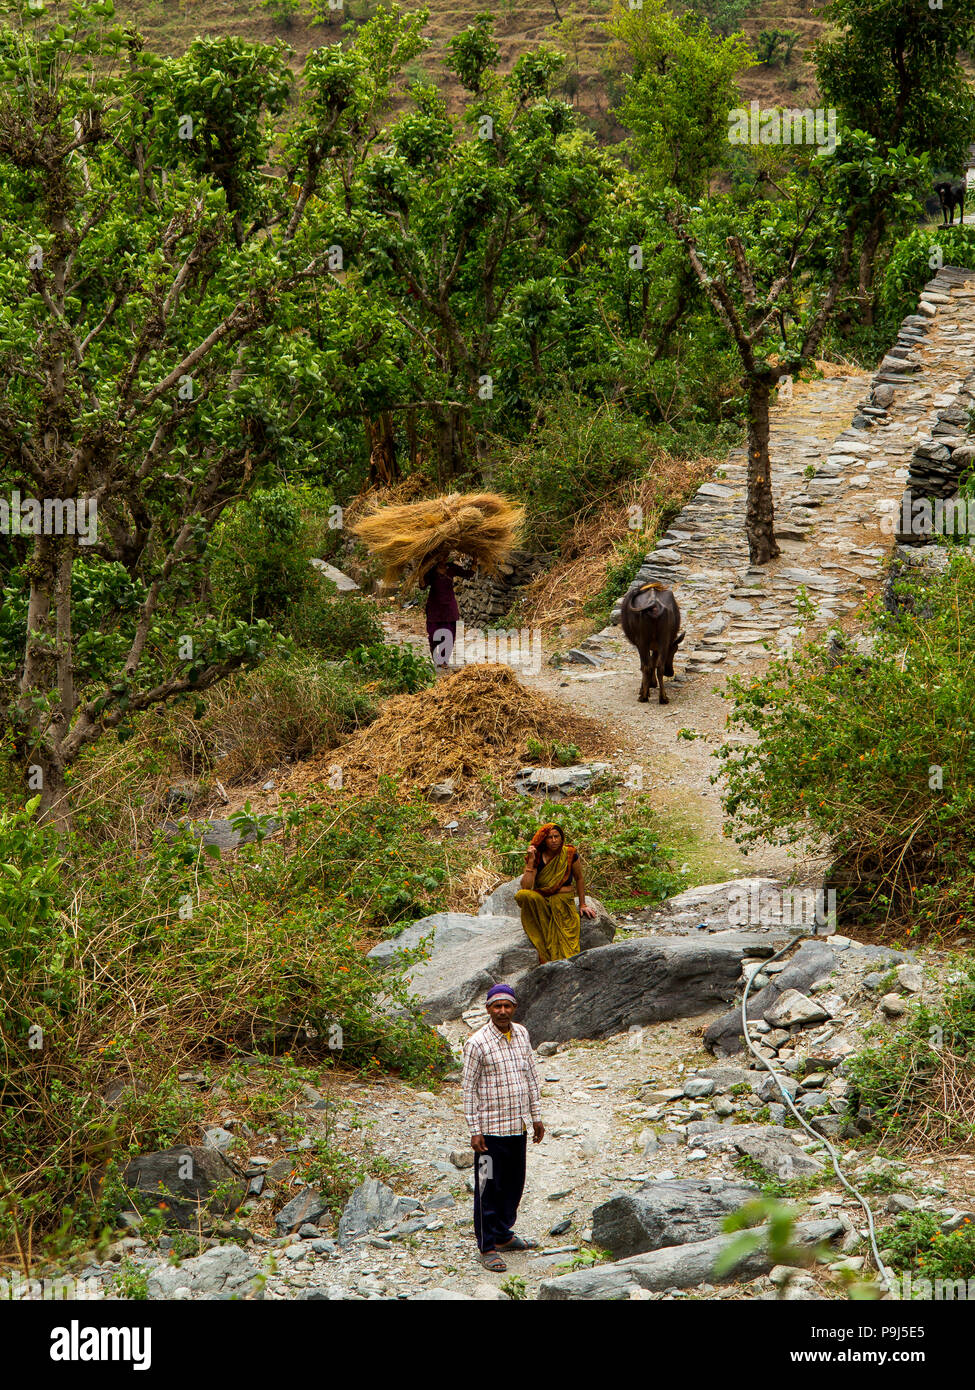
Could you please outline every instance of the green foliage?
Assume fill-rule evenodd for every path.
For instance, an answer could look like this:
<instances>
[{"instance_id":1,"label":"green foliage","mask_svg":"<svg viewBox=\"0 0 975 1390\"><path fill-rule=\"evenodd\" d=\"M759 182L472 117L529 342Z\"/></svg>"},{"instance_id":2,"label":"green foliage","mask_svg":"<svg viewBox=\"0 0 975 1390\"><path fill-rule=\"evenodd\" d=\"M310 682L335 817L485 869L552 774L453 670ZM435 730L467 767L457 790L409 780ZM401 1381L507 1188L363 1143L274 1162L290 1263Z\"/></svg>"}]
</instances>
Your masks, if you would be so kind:
<instances>
[{"instance_id":1,"label":"green foliage","mask_svg":"<svg viewBox=\"0 0 975 1390\"><path fill-rule=\"evenodd\" d=\"M613 405L592 413L581 401L566 397L553 403L543 422L524 444L510 449L496 464L496 485L500 491L523 498L526 511L525 528L526 544L540 550L557 551L571 522L601 507L606 497L617 485L637 477L652 476L654 452L658 451L652 434L644 424Z\"/></svg>"},{"instance_id":2,"label":"green foliage","mask_svg":"<svg viewBox=\"0 0 975 1390\"><path fill-rule=\"evenodd\" d=\"M549 766L571 766L579 761L580 751L576 744L563 745L555 741L544 743L533 738L529 738L526 745L527 757Z\"/></svg>"},{"instance_id":3,"label":"green foliage","mask_svg":"<svg viewBox=\"0 0 975 1390\"><path fill-rule=\"evenodd\" d=\"M759 63L772 66L779 60L784 64L790 63L793 49L801 37L799 33L793 30L762 29L757 36L756 51Z\"/></svg>"},{"instance_id":4,"label":"green foliage","mask_svg":"<svg viewBox=\"0 0 975 1390\"><path fill-rule=\"evenodd\" d=\"M499 47L491 36L494 20L491 11L477 14L474 23L448 41L446 67L456 74L465 88L476 95L481 91L485 73L496 65L500 52Z\"/></svg>"},{"instance_id":5,"label":"green foliage","mask_svg":"<svg viewBox=\"0 0 975 1390\"><path fill-rule=\"evenodd\" d=\"M273 22L286 29L292 29L296 20L303 17L303 11L302 0L260 0L261 7L269 13Z\"/></svg>"},{"instance_id":6,"label":"green foliage","mask_svg":"<svg viewBox=\"0 0 975 1390\"><path fill-rule=\"evenodd\" d=\"M360 680L375 688L380 695L416 692L434 683L435 673L431 663L410 646L380 643L354 647L348 658L348 667Z\"/></svg>"},{"instance_id":7,"label":"green foliage","mask_svg":"<svg viewBox=\"0 0 975 1390\"><path fill-rule=\"evenodd\" d=\"M940 1219L934 1212L912 1211L901 1215L883 1231L883 1244L890 1252L890 1263L896 1271L909 1270L913 1281L923 1278L962 1279L967 1281L975 1277L975 1226L966 1218L958 1229L949 1233L942 1232Z\"/></svg>"},{"instance_id":8,"label":"green foliage","mask_svg":"<svg viewBox=\"0 0 975 1390\"><path fill-rule=\"evenodd\" d=\"M689 11L705 21L713 32L726 37L742 29L741 22L745 15L756 7L758 0L695 0L687 6Z\"/></svg>"},{"instance_id":9,"label":"green foliage","mask_svg":"<svg viewBox=\"0 0 975 1390\"><path fill-rule=\"evenodd\" d=\"M372 648L383 643L384 633L374 605L367 599L346 594L330 597L325 590L329 581L318 579L316 588L305 594L289 616L285 624L286 631L302 646L330 659L347 658L357 648L363 646Z\"/></svg>"},{"instance_id":10,"label":"green foliage","mask_svg":"<svg viewBox=\"0 0 975 1390\"><path fill-rule=\"evenodd\" d=\"M953 1144L970 1142L975 1129L960 1096L975 1074L975 969L964 959L959 979L949 986L941 1003L933 1008L923 1004L911 1012L906 1025L893 1035L873 1040L850 1060L851 1105L862 1129L883 1133L886 1138L925 1137L929 1142ZM958 1105L952 1104L952 1096L958 1096Z\"/></svg>"},{"instance_id":11,"label":"green foliage","mask_svg":"<svg viewBox=\"0 0 975 1390\"><path fill-rule=\"evenodd\" d=\"M816 49L817 80L826 105L836 107L845 126L872 134L884 149L903 144L914 154L926 153L941 167L960 170L965 168L968 144L975 138L975 96L958 59L975 44L975 0L955 0L949 9L915 4L913 0L830 0L823 12L828 29Z\"/></svg>"},{"instance_id":12,"label":"green foliage","mask_svg":"<svg viewBox=\"0 0 975 1390\"><path fill-rule=\"evenodd\" d=\"M975 268L975 227L966 224L934 228L917 228L898 241L892 251L885 267L880 289L880 301L891 323L897 322L915 309L918 294L942 264Z\"/></svg>"},{"instance_id":13,"label":"green foliage","mask_svg":"<svg viewBox=\"0 0 975 1390\"><path fill-rule=\"evenodd\" d=\"M140 1269L130 1257L126 1256L121 1260L118 1271L112 1278L112 1288L116 1297L126 1300L147 1300L149 1296L148 1283L148 1270Z\"/></svg>"},{"instance_id":14,"label":"green foliage","mask_svg":"<svg viewBox=\"0 0 975 1390\"><path fill-rule=\"evenodd\" d=\"M975 566L960 556L946 572L924 585L921 611L912 604L893 618L873 609L874 648L868 656L846 647L836 658L821 644L790 663L775 662L759 682L732 681L734 704L729 726L758 736L748 748L725 745L719 750L727 776L726 807L742 844L763 838L787 844L811 837L832 850L835 883L856 893L856 911L903 924L911 935L958 930L975 919L975 756L966 713L975 697L975 634L964 616L975 602Z\"/></svg>"},{"instance_id":15,"label":"green foliage","mask_svg":"<svg viewBox=\"0 0 975 1390\"><path fill-rule=\"evenodd\" d=\"M525 1279L517 1275L511 1275L498 1286L511 1299L515 1301L525 1300L527 1296L527 1289Z\"/></svg>"},{"instance_id":16,"label":"green foliage","mask_svg":"<svg viewBox=\"0 0 975 1390\"><path fill-rule=\"evenodd\" d=\"M299 498L294 490L280 485L270 490L258 491L224 516L208 548L208 565L215 606L238 617L281 618L293 604L311 591L316 579L309 562L309 548L303 536L303 524Z\"/></svg>"},{"instance_id":17,"label":"green foliage","mask_svg":"<svg viewBox=\"0 0 975 1390\"><path fill-rule=\"evenodd\" d=\"M55 1016L68 1010L74 997L67 943L59 913L63 906L62 862L53 828L37 824L35 817L41 799L35 796L22 810L0 812L0 997L4 1002L0 1023L20 1051L29 1047L42 1047L44 1029ZM36 1002L20 997L18 984L25 974L36 970L43 979Z\"/></svg>"},{"instance_id":18,"label":"green foliage","mask_svg":"<svg viewBox=\"0 0 975 1390\"><path fill-rule=\"evenodd\" d=\"M633 63L633 76L619 108L619 119L634 135L634 148L648 179L655 189L671 188L694 200L706 191L709 178L727 147L728 112L740 102L736 78L753 62L743 36L717 37L705 21L692 14L676 17L661 0L647 0L634 12L618 7L609 29L628 51Z\"/></svg>"},{"instance_id":19,"label":"green foliage","mask_svg":"<svg viewBox=\"0 0 975 1390\"><path fill-rule=\"evenodd\" d=\"M360 944L443 907L446 873L441 849L426 836L430 813L421 804L401 806L382 786L372 798L338 797L327 806L285 810L283 830L275 838L241 848L226 864L186 833L139 853L64 837L60 865L52 863L48 829L33 826L27 814L3 819L0 862L16 853L21 878L4 889L4 908L18 913L0 957L0 1045L9 1061L0 1082L0 1143L10 1195L0 1214L0 1247L12 1245L13 1226L62 1243L99 1232L129 1199L118 1176L130 1152L196 1141L202 1106L176 1079L188 1059L222 1058L236 1051L302 1054L325 1065L388 1069L428 1081L451 1063L441 1038L420 1021L395 973L378 975L365 960ZM122 1080L123 1095L107 1099L109 1084ZM29 927L30 950L19 944L23 922ZM63 883L73 884L70 908L63 894Z\"/></svg>"},{"instance_id":20,"label":"green foliage","mask_svg":"<svg viewBox=\"0 0 975 1390\"><path fill-rule=\"evenodd\" d=\"M521 873L528 842L541 824L550 821L564 825L567 840L580 850L587 886L611 911L648 905L681 890L684 885L670 863L672 852L661 846L655 829L656 815L648 797L636 794L619 805L615 792L605 792L586 802L537 802L525 796L506 801L497 793L491 819L490 844L501 857L507 874Z\"/></svg>"}]
</instances>

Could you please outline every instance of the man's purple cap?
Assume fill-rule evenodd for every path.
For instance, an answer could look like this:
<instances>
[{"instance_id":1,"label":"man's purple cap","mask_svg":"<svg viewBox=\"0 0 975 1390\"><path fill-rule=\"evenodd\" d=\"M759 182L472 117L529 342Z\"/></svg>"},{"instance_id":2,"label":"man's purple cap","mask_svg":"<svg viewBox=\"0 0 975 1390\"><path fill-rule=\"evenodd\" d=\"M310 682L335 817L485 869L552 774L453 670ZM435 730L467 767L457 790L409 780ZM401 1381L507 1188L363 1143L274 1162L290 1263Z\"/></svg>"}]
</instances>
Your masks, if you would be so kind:
<instances>
[{"instance_id":1,"label":"man's purple cap","mask_svg":"<svg viewBox=\"0 0 975 1390\"><path fill-rule=\"evenodd\" d=\"M514 1001L517 999L513 990L509 985L501 983L493 985L487 993L486 1000L489 1003L493 999L499 997L507 997Z\"/></svg>"}]
</instances>

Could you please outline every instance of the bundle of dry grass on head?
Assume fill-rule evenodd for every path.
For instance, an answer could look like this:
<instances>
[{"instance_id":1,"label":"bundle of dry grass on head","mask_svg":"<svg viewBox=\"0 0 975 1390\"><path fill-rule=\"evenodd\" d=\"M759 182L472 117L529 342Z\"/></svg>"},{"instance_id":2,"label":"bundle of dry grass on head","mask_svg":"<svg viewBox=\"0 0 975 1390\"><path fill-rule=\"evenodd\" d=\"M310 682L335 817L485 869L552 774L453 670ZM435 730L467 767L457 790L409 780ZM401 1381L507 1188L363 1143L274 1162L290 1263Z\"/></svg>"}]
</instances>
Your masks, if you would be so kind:
<instances>
[{"instance_id":1,"label":"bundle of dry grass on head","mask_svg":"<svg viewBox=\"0 0 975 1390\"><path fill-rule=\"evenodd\" d=\"M399 585L407 591L413 587L430 564L452 552L470 555L487 573L494 572L510 553L517 539L523 518L523 508L496 493L457 494L400 505L383 506L350 528L384 565L383 582L390 587Z\"/></svg>"},{"instance_id":2,"label":"bundle of dry grass on head","mask_svg":"<svg viewBox=\"0 0 975 1390\"><path fill-rule=\"evenodd\" d=\"M392 697L379 717L337 750L295 772L291 785L326 781L332 765L341 765L344 786L374 788L379 775L397 776L404 793L427 792L432 785L452 779L456 795L451 806L473 795L482 795L480 779L484 773L503 781L528 760L527 743L530 737L542 744L577 744L581 756L593 757L611 752L608 735L596 721L580 716L553 700L525 689L508 667L497 664L471 664L418 693Z\"/></svg>"}]
</instances>

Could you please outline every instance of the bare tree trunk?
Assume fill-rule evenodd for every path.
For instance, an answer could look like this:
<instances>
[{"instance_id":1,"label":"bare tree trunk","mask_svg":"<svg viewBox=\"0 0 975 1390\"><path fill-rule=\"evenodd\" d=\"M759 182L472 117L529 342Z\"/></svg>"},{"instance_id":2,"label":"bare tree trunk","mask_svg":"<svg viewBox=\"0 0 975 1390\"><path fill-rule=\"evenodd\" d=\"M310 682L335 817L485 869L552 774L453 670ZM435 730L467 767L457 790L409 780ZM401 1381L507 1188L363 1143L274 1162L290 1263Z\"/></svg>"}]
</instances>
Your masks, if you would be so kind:
<instances>
[{"instance_id":1,"label":"bare tree trunk","mask_svg":"<svg viewBox=\"0 0 975 1390\"><path fill-rule=\"evenodd\" d=\"M369 470L369 483L389 486L400 478L396 450L395 432L390 411L381 413L376 421L365 417L365 426L370 449Z\"/></svg>"},{"instance_id":2,"label":"bare tree trunk","mask_svg":"<svg viewBox=\"0 0 975 1390\"><path fill-rule=\"evenodd\" d=\"M874 298L873 289L876 255L885 231L886 220L882 209L874 218L867 230L859 258L858 277L858 305L862 324L872 325L874 321Z\"/></svg>"},{"instance_id":3,"label":"bare tree trunk","mask_svg":"<svg viewBox=\"0 0 975 1390\"><path fill-rule=\"evenodd\" d=\"M751 565L761 565L778 556L780 552L774 536L774 520L769 449L770 428L769 413L771 383L763 378L749 378L748 431L748 455L746 533Z\"/></svg>"},{"instance_id":4,"label":"bare tree trunk","mask_svg":"<svg viewBox=\"0 0 975 1390\"><path fill-rule=\"evenodd\" d=\"M436 435L438 455L445 479L451 479L457 475L464 461L464 415L462 411L452 406L436 408L433 412L436 425Z\"/></svg>"},{"instance_id":5,"label":"bare tree trunk","mask_svg":"<svg viewBox=\"0 0 975 1390\"><path fill-rule=\"evenodd\" d=\"M61 832L71 829L71 806L65 783L65 763L60 749L76 705L74 685L70 592L74 538L36 537L30 563L31 588L28 605L27 636L24 666L20 681L21 730L15 743L22 763L28 796L40 793L40 820L54 823ZM34 704L37 697L50 696L56 684L58 699L46 708Z\"/></svg>"}]
</instances>

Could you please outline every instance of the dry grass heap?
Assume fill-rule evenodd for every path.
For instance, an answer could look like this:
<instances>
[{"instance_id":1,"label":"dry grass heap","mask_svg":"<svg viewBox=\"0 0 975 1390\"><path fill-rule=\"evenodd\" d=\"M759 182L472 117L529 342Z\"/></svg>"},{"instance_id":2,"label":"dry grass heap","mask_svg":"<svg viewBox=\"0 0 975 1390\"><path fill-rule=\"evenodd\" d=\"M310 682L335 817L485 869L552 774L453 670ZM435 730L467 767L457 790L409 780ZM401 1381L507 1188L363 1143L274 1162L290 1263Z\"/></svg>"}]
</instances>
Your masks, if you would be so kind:
<instances>
[{"instance_id":1,"label":"dry grass heap","mask_svg":"<svg viewBox=\"0 0 975 1390\"><path fill-rule=\"evenodd\" d=\"M579 716L550 698L527 691L505 665L476 663L443 678L431 689L390 698L379 718L325 758L296 770L290 785L293 789L299 781L309 786L328 780L330 765L341 764L344 786L374 788L379 775L398 776L404 791L425 791L433 784L452 778L458 795L478 793L483 773L502 780L528 760L527 742L530 737L542 742L576 743L583 757L594 757L611 752L607 734L595 721Z\"/></svg>"},{"instance_id":2,"label":"dry grass heap","mask_svg":"<svg viewBox=\"0 0 975 1390\"><path fill-rule=\"evenodd\" d=\"M427 566L439 556L453 551L469 555L487 572L493 571L507 558L516 542L523 518L523 509L496 493L456 494L399 505L384 506L355 524L351 529L384 566L383 582L389 586L401 584L408 590L415 585Z\"/></svg>"}]
</instances>

